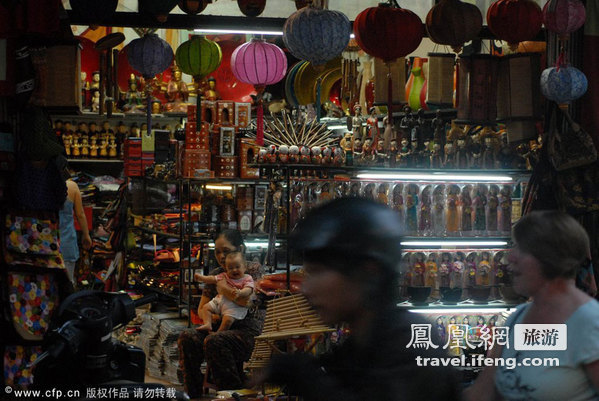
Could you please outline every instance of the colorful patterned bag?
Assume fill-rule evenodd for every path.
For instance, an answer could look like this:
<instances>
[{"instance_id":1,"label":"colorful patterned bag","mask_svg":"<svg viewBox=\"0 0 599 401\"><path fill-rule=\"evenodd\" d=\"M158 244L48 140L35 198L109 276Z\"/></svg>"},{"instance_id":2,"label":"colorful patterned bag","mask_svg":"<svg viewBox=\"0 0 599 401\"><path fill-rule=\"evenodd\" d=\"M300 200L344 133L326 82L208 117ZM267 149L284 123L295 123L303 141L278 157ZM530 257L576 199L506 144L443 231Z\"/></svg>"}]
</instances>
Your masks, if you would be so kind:
<instances>
[{"instance_id":1,"label":"colorful patterned bag","mask_svg":"<svg viewBox=\"0 0 599 401\"><path fill-rule=\"evenodd\" d=\"M42 354L42 346L30 346L10 345L5 347L3 360L4 374L4 384L14 389L27 389L33 382L33 374L30 364Z\"/></svg>"},{"instance_id":2,"label":"colorful patterned bag","mask_svg":"<svg viewBox=\"0 0 599 401\"><path fill-rule=\"evenodd\" d=\"M6 227L7 231L6 242L7 249L15 252L38 255L59 255L59 234L58 221L54 221L35 217L24 217L7 214L6 219Z\"/></svg>"}]
</instances>

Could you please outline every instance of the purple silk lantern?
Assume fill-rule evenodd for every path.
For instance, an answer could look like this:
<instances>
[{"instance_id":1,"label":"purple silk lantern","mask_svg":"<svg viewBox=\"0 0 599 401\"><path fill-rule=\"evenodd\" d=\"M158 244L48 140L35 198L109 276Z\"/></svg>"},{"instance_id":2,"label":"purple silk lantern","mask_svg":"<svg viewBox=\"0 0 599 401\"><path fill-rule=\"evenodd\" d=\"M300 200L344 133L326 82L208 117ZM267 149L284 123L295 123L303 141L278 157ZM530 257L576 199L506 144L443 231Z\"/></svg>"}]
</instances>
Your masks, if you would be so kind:
<instances>
[{"instance_id":1,"label":"purple silk lantern","mask_svg":"<svg viewBox=\"0 0 599 401\"><path fill-rule=\"evenodd\" d=\"M285 75L287 68L287 59L283 51L277 46L260 39L252 39L251 41L243 44L236 48L231 57L231 64L232 72L239 81L254 85L258 93L257 98L259 99L257 121L257 144L261 146L264 144L263 131L263 123L262 94L266 85L274 84L282 80Z\"/></svg>"},{"instance_id":2,"label":"purple silk lantern","mask_svg":"<svg viewBox=\"0 0 599 401\"><path fill-rule=\"evenodd\" d=\"M577 30L584 25L586 18L586 13L584 4L579 0L550 0L545 5L543 9L543 21L547 29L558 34L562 40L566 40L571 33Z\"/></svg>"}]
</instances>

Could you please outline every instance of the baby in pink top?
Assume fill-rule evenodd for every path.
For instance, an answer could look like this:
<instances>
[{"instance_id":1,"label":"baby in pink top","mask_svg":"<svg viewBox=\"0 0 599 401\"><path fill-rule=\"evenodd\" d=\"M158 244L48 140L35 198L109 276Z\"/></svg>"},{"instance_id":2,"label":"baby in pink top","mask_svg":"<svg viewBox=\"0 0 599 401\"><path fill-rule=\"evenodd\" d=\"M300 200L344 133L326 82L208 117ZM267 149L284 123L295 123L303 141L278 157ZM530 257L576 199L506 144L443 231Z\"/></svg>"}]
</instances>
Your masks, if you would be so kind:
<instances>
[{"instance_id":1,"label":"baby in pink top","mask_svg":"<svg viewBox=\"0 0 599 401\"><path fill-rule=\"evenodd\" d=\"M246 262L241 252L231 252L226 256L225 263L225 268L226 272L213 276L206 276L195 274L195 280L210 284L215 284L220 280L226 280L229 285L236 289L235 295L235 299L248 297L254 292L254 282L251 276L245 273L246 269ZM248 310L247 306L241 306L220 294L218 294L209 302L204 305L200 310L200 316L204 323L196 329L199 330L212 330L212 314L220 315L222 318L218 331L224 331L230 329L231 325L237 320L241 320L246 317Z\"/></svg>"}]
</instances>

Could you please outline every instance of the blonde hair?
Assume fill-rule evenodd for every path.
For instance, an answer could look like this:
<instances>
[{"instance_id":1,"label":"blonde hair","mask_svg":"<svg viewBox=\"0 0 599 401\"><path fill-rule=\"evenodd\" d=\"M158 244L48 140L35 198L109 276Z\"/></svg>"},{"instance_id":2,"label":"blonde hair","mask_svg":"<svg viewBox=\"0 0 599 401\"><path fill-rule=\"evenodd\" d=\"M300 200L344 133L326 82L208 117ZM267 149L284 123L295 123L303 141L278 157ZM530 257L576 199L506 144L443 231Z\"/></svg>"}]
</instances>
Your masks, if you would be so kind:
<instances>
[{"instance_id":1,"label":"blonde hair","mask_svg":"<svg viewBox=\"0 0 599 401\"><path fill-rule=\"evenodd\" d=\"M565 213L557 211L535 211L521 218L513 229L513 237L521 251L531 254L541 263L543 274L550 279L558 277L573 278L581 267L587 262L590 254L590 243L588 235L584 228L571 216Z\"/></svg>"}]
</instances>

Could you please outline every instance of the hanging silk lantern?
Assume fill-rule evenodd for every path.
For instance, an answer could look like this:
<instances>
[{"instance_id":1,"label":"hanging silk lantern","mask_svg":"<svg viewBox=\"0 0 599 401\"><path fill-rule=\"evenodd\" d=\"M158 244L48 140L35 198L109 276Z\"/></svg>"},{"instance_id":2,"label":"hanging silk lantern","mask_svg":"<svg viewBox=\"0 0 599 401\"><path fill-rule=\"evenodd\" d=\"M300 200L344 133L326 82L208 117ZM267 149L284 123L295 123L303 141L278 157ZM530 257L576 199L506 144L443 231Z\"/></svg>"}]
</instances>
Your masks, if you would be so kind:
<instances>
[{"instance_id":1,"label":"hanging silk lantern","mask_svg":"<svg viewBox=\"0 0 599 401\"><path fill-rule=\"evenodd\" d=\"M245 83L253 84L258 92L257 97L259 99L257 125L257 144L263 147L264 143L262 95L266 85L275 84L284 78L287 68L287 59L284 52L277 46L262 40L254 39L249 42L243 44L236 48L231 57L231 68L233 73L238 80Z\"/></svg>"},{"instance_id":2,"label":"hanging silk lantern","mask_svg":"<svg viewBox=\"0 0 599 401\"><path fill-rule=\"evenodd\" d=\"M283 28L283 41L290 52L297 58L308 61L316 68L337 57L342 53L349 43L351 31L351 25L347 17L341 12L324 9L319 9L311 4L292 14L286 21ZM316 102L317 120L320 120L321 109L320 105L321 79L320 76L317 80L317 97Z\"/></svg>"},{"instance_id":3,"label":"hanging silk lantern","mask_svg":"<svg viewBox=\"0 0 599 401\"><path fill-rule=\"evenodd\" d=\"M428 62L429 66L428 71L427 96L426 101L427 106L432 109L445 108L443 107L451 108L453 104L454 88L455 55L446 53L428 53Z\"/></svg>"},{"instance_id":4,"label":"hanging silk lantern","mask_svg":"<svg viewBox=\"0 0 599 401\"><path fill-rule=\"evenodd\" d=\"M542 25L542 12L538 4L531 0L497 0L487 9L487 23L490 30L497 38L508 42L509 46L515 49L518 42L534 39L536 35L540 32Z\"/></svg>"},{"instance_id":5,"label":"hanging silk lantern","mask_svg":"<svg viewBox=\"0 0 599 401\"><path fill-rule=\"evenodd\" d=\"M546 28L551 31L557 33L562 40L566 40L568 38L569 34L577 30L584 25L586 18L586 12L584 4L579 0L550 0L545 5L543 9L543 22Z\"/></svg>"},{"instance_id":6,"label":"hanging silk lantern","mask_svg":"<svg viewBox=\"0 0 599 401\"><path fill-rule=\"evenodd\" d=\"M391 63L397 59L405 57L418 48L422 40L423 34L423 25L421 19L412 11L400 8L395 0L389 0L389 3L381 3L376 7L367 8L358 15L354 22L354 30L355 38L360 48L370 55L381 59L386 63ZM393 86L391 70L389 68L388 81L388 114L391 119L393 101Z\"/></svg>"},{"instance_id":7,"label":"hanging silk lantern","mask_svg":"<svg viewBox=\"0 0 599 401\"><path fill-rule=\"evenodd\" d=\"M545 69L542 73L540 81L542 94L547 98L559 104L561 108L567 108L569 103L581 97L586 93L588 82L585 74L578 69L567 65L562 62L563 57L559 58L557 66Z\"/></svg>"},{"instance_id":8,"label":"hanging silk lantern","mask_svg":"<svg viewBox=\"0 0 599 401\"><path fill-rule=\"evenodd\" d=\"M540 89L540 75L541 71L540 62L541 56L537 53L519 53L501 57L499 61L497 99L497 121L505 122L508 139L511 143L537 137L536 122L541 118Z\"/></svg>"},{"instance_id":9,"label":"hanging silk lantern","mask_svg":"<svg viewBox=\"0 0 599 401\"><path fill-rule=\"evenodd\" d=\"M432 8L427 15L425 23L429 38L435 43L451 46L456 53L459 53L464 43L476 38L482 27L482 15L479 9L476 5L463 2L459 0L442 0Z\"/></svg>"},{"instance_id":10,"label":"hanging silk lantern","mask_svg":"<svg viewBox=\"0 0 599 401\"><path fill-rule=\"evenodd\" d=\"M149 14L155 17L157 21L162 23L166 21L169 13L177 4L177 0L138 0L138 9L140 14Z\"/></svg>"},{"instance_id":11,"label":"hanging silk lantern","mask_svg":"<svg viewBox=\"0 0 599 401\"><path fill-rule=\"evenodd\" d=\"M216 42L209 40L202 36L193 36L191 39L181 44L176 50L175 59L178 66L183 73L193 76L195 81L199 81L218 68L222 60L222 52L219 45ZM198 85L196 98L197 104L197 121L201 121L201 106L200 85Z\"/></svg>"},{"instance_id":12,"label":"hanging silk lantern","mask_svg":"<svg viewBox=\"0 0 599 401\"><path fill-rule=\"evenodd\" d=\"M90 22L101 23L115 12L118 4L118 0L106 0L102 1L92 0L70 0L70 5L72 10L78 17Z\"/></svg>"},{"instance_id":13,"label":"hanging silk lantern","mask_svg":"<svg viewBox=\"0 0 599 401\"><path fill-rule=\"evenodd\" d=\"M173 59L173 51L169 44L164 40L153 34L147 34L142 37L129 42L127 56L130 65L144 77L148 83L146 84L147 112L147 122L148 130L152 128L151 121L151 97L150 80L167 69L170 65Z\"/></svg>"},{"instance_id":14,"label":"hanging silk lantern","mask_svg":"<svg viewBox=\"0 0 599 401\"><path fill-rule=\"evenodd\" d=\"M283 28L283 41L290 52L298 59L309 61L315 66L320 66L340 55L349 43L351 28L348 18L342 13L337 11L318 9L311 5L293 13L286 21Z\"/></svg>"},{"instance_id":15,"label":"hanging silk lantern","mask_svg":"<svg viewBox=\"0 0 599 401\"><path fill-rule=\"evenodd\" d=\"M201 13L212 0L179 0L178 5L180 9L189 15L195 15Z\"/></svg>"},{"instance_id":16,"label":"hanging silk lantern","mask_svg":"<svg viewBox=\"0 0 599 401\"><path fill-rule=\"evenodd\" d=\"M265 10L266 0L237 0L238 5L240 9L243 14L249 17L255 17L259 15Z\"/></svg>"},{"instance_id":17,"label":"hanging silk lantern","mask_svg":"<svg viewBox=\"0 0 599 401\"><path fill-rule=\"evenodd\" d=\"M457 103L457 118L456 123L461 124L495 124L497 115L497 102L496 104L497 84L498 57L487 55L476 54L469 56L459 56L458 70Z\"/></svg>"}]
</instances>

